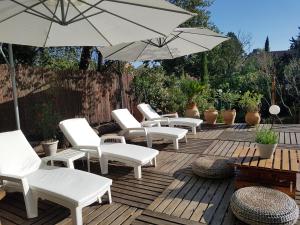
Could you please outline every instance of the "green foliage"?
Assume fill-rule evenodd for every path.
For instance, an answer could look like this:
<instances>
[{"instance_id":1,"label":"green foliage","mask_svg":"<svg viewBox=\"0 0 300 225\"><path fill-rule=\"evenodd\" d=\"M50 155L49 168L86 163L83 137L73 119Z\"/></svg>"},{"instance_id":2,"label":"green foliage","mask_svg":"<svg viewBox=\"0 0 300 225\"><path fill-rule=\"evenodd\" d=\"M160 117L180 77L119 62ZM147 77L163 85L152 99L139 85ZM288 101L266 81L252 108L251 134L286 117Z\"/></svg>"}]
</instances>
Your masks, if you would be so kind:
<instances>
[{"instance_id":1,"label":"green foliage","mask_svg":"<svg viewBox=\"0 0 300 225\"><path fill-rule=\"evenodd\" d=\"M38 133L42 136L43 140L49 140L54 139L56 138L57 130L57 126L60 120L60 116L54 109L53 103L49 102L45 103L42 103L35 105L34 110L34 115L36 115L36 123L35 127L37 128L37 133Z\"/></svg>"},{"instance_id":2,"label":"green foliage","mask_svg":"<svg viewBox=\"0 0 300 225\"><path fill-rule=\"evenodd\" d=\"M261 103L262 95L257 93L251 93L249 90L242 95L240 101L239 99L239 104L242 108L248 112L254 112L259 111L259 107Z\"/></svg>"},{"instance_id":3,"label":"green foliage","mask_svg":"<svg viewBox=\"0 0 300 225\"><path fill-rule=\"evenodd\" d=\"M186 95L187 99L187 104L193 103L195 99L196 96L201 93L204 88L204 84L203 86L199 81L190 79L185 79L181 81L181 88L182 92Z\"/></svg>"},{"instance_id":4,"label":"green foliage","mask_svg":"<svg viewBox=\"0 0 300 225\"><path fill-rule=\"evenodd\" d=\"M235 105L239 99L240 98L240 94L236 92L227 91L225 92L221 92L219 95L221 102L225 108L227 110L231 110Z\"/></svg>"},{"instance_id":5,"label":"green foliage","mask_svg":"<svg viewBox=\"0 0 300 225\"><path fill-rule=\"evenodd\" d=\"M292 37L293 38L289 41L291 42L290 49L295 51L297 59L298 58L300 58L300 32L299 33L296 38ZM300 31L300 27L298 27L299 31Z\"/></svg>"},{"instance_id":6,"label":"green foliage","mask_svg":"<svg viewBox=\"0 0 300 225\"><path fill-rule=\"evenodd\" d=\"M79 60L80 48L78 47L55 47L51 48L40 48L36 60L36 65L54 70L78 69L79 67Z\"/></svg>"},{"instance_id":7,"label":"green foliage","mask_svg":"<svg viewBox=\"0 0 300 225\"><path fill-rule=\"evenodd\" d=\"M207 57L206 53L203 53L201 68L201 80L204 85L207 85L209 82L209 76L207 64L208 63L207 61Z\"/></svg>"},{"instance_id":8,"label":"green foliage","mask_svg":"<svg viewBox=\"0 0 300 225\"><path fill-rule=\"evenodd\" d=\"M264 144L277 144L278 142L278 134L273 131L269 129L262 129L258 131L257 130L255 140L257 143Z\"/></svg>"},{"instance_id":9,"label":"green foliage","mask_svg":"<svg viewBox=\"0 0 300 225\"><path fill-rule=\"evenodd\" d=\"M17 45L13 45L13 51L14 59L16 64L28 65L30 66L34 65L35 60L36 60L38 48L29 46ZM8 46L9 45L5 44L3 46L4 55L5 54L8 59ZM4 64L5 62L1 54L0 56L0 64Z\"/></svg>"}]
</instances>

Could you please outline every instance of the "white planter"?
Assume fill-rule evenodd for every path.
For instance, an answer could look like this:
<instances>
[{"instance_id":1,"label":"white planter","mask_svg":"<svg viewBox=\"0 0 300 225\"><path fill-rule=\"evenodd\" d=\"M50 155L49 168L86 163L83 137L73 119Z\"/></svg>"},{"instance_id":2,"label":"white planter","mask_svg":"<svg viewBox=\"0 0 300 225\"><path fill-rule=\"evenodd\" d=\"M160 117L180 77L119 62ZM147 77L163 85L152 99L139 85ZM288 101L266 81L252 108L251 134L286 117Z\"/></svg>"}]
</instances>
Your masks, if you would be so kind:
<instances>
[{"instance_id":1,"label":"white planter","mask_svg":"<svg viewBox=\"0 0 300 225\"><path fill-rule=\"evenodd\" d=\"M263 158L267 159L272 158L274 152L277 146L277 144L264 144L256 143L257 147L257 148L259 152L260 157Z\"/></svg>"},{"instance_id":2,"label":"white planter","mask_svg":"<svg viewBox=\"0 0 300 225\"><path fill-rule=\"evenodd\" d=\"M42 142L42 146L44 151L46 155L47 156L52 156L56 154L57 153L58 141L59 140L56 140L52 141Z\"/></svg>"}]
</instances>

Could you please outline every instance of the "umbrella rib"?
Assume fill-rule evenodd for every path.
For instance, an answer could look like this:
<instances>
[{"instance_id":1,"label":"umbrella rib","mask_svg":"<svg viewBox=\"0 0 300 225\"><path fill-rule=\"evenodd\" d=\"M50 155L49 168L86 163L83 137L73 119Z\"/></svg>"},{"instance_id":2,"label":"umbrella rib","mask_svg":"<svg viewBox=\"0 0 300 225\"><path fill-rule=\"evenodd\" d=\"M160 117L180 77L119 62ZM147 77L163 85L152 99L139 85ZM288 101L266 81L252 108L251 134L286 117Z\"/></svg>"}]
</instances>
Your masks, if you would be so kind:
<instances>
[{"instance_id":1,"label":"umbrella rib","mask_svg":"<svg viewBox=\"0 0 300 225\"><path fill-rule=\"evenodd\" d=\"M149 27L143 25L128 19L118 15L114 13L108 11L97 6L93 7L96 8L114 16L121 19L136 25L148 30L149 30L162 36L166 36L166 35ZM86 2L86 4L91 5L91 4Z\"/></svg>"},{"instance_id":2,"label":"umbrella rib","mask_svg":"<svg viewBox=\"0 0 300 225\"><path fill-rule=\"evenodd\" d=\"M42 4L52 15L54 17L58 20L56 21L59 21L59 18L55 15L57 8L56 6L55 12L52 12L50 8L44 3L46 1L42 1L42 2L39 0ZM58 6L58 1L57 4Z\"/></svg>"},{"instance_id":3,"label":"umbrella rib","mask_svg":"<svg viewBox=\"0 0 300 225\"><path fill-rule=\"evenodd\" d=\"M169 52L172 58L173 60L174 58L173 54L172 54L170 49L168 45L169 44L166 45Z\"/></svg>"},{"instance_id":4,"label":"umbrella rib","mask_svg":"<svg viewBox=\"0 0 300 225\"><path fill-rule=\"evenodd\" d=\"M172 9L168 9L154 6L145 5L136 3L129 2L125 2L116 0L107 0L105 1L113 2L121 4L131 5L140 7L153 9L160 10L164 11L177 13L189 15L193 15L195 14L187 11L184 11Z\"/></svg>"},{"instance_id":5,"label":"umbrella rib","mask_svg":"<svg viewBox=\"0 0 300 225\"><path fill-rule=\"evenodd\" d=\"M22 10L19 12L1 20L0 23L5 22L5 21L14 17L24 12L37 16L44 19L51 20L52 20L52 18L46 15L41 13L38 11L32 8L34 7L41 4L46 1L48 0L43 0L30 6L27 6L15 0L9 0L11 1L18 5L19 5L25 8L26 9ZM29 10L33 11L31 12L27 11Z\"/></svg>"},{"instance_id":6,"label":"umbrella rib","mask_svg":"<svg viewBox=\"0 0 300 225\"><path fill-rule=\"evenodd\" d=\"M228 38L228 37L216 34L217 35L211 34L202 34L191 32L185 31L181 31L181 33L194 34L195 35L204 36L213 37L226 38L224 39Z\"/></svg>"},{"instance_id":7,"label":"umbrella rib","mask_svg":"<svg viewBox=\"0 0 300 225\"><path fill-rule=\"evenodd\" d=\"M91 14L87 16L85 16L85 18L89 18L99 14L104 13L103 11L99 12L96 13L92 14ZM77 22L81 20L83 20L83 18L79 18L74 20L70 23L74 23Z\"/></svg>"},{"instance_id":8,"label":"umbrella rib","mask_svg":"<svg viewBox=\"0 0 300 225\"><path fill-rule=\"evenodd\" d=\"M106 58L110 57L117 53L130 46L135 43L133 42L132 42L128 44L119 49L118 49L112 53L105 57Z\"/></svg>"},{"instance_id":9,"label":"umbrella rib","mask_svg":"<svg viewBox=\"0 0 300 225\"><path fill-rule=\"evenodd\" d=\"M178 38L179 38L190 43L198 46L199 47L201 47L207 50L211 50L210 49L197 43L191 41L186 39L179 36Z\"/></svg>"},{"instance_id":10,"label":"umbrella rib","mask_svg":"<svg viewBox=\"0 0 300 225\"><path fill-rule=\"evenodd\" d=\"M82 15L83 17L95 30L111 47L112 45L112 43L98 30L89 20L85 15ZM75 9L80 13L80 10L73 4L74 3L70 1L70 2Z\"/></svg>"},{"instance_id":11,"label":"umbrella rib","mask_svg":"<svg viewBox=\"0 0 300 225\"><path fill-rule=\"evenodd\" d=\"M135 60L136 62L138 59L143 53L148 46L149 44L148 42L145 47L143 49L137 56ZM144 41L144 43L145 43L145 42Z\"/></svg>"},{"instance_id":12,"label":"umbrella rib","mask_svg":"<svg viewBox=\"0 0 300 225\"><path fill-rule=\"evenodd\" d=\"M53 22L51 21L50 20L50 25L48 30L47 35L44 42L43 46L45 47L49 36L50 32ZM59 3L57 2L54 12L54 15L56 13L58 6Z\"/></svg>"},{"instance_id":13,"label":"umbrella rib","mask_svg":"<svg viewBox=\"0 0 300 225\"><path fill-rule=\"evenodd\" d=\"M90 7L81 12L80 10L80 13L69 20L68 23L72 23L75 19L79 17L88 11L94 8L95 8L95 6L99 4L105 0L101 0L96 3L91 5L89 4L88 4L89 6ZM78 1L86 4L86 2L84 1L78 0ZM70 2L70 1L71 0L67 1Z\"/></svg>"}]
</instances>

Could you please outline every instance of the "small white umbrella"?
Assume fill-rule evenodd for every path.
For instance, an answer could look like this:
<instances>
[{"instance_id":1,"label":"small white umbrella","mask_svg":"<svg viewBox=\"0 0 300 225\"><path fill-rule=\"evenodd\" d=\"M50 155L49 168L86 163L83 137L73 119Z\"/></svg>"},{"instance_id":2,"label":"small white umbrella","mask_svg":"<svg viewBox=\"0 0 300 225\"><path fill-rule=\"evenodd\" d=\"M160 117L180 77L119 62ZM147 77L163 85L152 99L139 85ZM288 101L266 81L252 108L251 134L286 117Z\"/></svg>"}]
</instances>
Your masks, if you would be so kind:
<instances>
[{"instance_id":1,"label":"small white umbrella","mask_svg":"<svg viewBox=\"0 0 300 225\"><path fill-rule=\"evenodd\" d=\"M224 41L228 40L228 38L210 30L205 28L176 28L169 36L160 38L156 38L149 40L119 44L119 45L107 47L100 47L98 48L101 52L104 58L110 60L117 60L126 61L130 62L135 61L156 60L171 59L186 55L210 50L216 46Z\"/></svg>"},{"instance_id":2,"label":"small white umbrella","mask_svg":"<svg viewBox=\"0 0 300 225\"><path fill-rule=\"evenodd\" d=\"M167 35L177 26L193 16L193 14L163 0L61 0L0 0L0 42L9 43L9 53L10 71L13 88L13 94L16 118L17 128L20 129L19 117L15 79L15 71L13 61L13 54L11 44L16 44L47 47L54 46L108 46L126 42L152 38Z\"/></svg>"}]
</instances>

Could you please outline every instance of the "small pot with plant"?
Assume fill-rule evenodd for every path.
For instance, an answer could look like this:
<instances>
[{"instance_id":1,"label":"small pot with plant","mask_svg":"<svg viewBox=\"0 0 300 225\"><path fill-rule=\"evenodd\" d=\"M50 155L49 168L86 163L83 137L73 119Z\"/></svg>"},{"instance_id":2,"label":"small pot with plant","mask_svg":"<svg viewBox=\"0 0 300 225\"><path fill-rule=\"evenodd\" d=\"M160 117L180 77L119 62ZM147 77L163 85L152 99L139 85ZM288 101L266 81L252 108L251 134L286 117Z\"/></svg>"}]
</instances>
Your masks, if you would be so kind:
<instances>
[{"instance_id":1,"label":"small pot with plant","mask_svg":"<svg viewBox=\"0 0 300 225\"><path fill-rule=\"evenodd\" d=\"M217 120L218 115L218 111L212 106L211 106L206 110L204 112L204 117L207 124L215 124Z\"/></svg>"},{"instance_id":2,"label":"small pot with plant","mask_svg":"<svg viewBox=\"0 0 300 225\"><path fill-rule=\"evenodd\" d=\"M262 95L257 93L251 93L249 90L242 95L240 100L239 101L240 106L246 111L245 120L248 125L253 126L259 124L261 119L259 112L259 108L261 103Z\"/></svg>"},{"instance_id":3,"label":"small pot with plant","mask_svg":"<svg viewBox=\"0 0 300 225\"><path fill-rule=\"evenodd\" d=\"M186 95L187 99L187 103L186 107L185 114L186 117L199 118L200 116L200 115L195 99L196 98L198 94L200 94L203 89L204 86L198 81L197 80L185 79L181 84L181 88L182 92Z\"/></svg>"},{"instance_id":4,"label":"small pot with plant","mask_svg":"<svg viewBox=\"0 0 300 225\"><path fill-rule=\"evenodd\" d=\"M262 129L258 131L257 130L255 139L258 151L261 158L271 158L277 146L278 142L278 135L273 131L269 129Z\"/></svg>"},{"instance_id":5,"label":"small pot with plant","mask_svg":"<svg viewBox=\"0 0 300 225\"><path fill-rule=\"evenodd\" d=\"M221 113L224 120L224 122L226 125L230 125L234 124L236 116L236 110L232 107L234 107L240 97L240 94L227 91L229 92L224 92L220 94L220 99L225 109Z\"/></svg>"},{"instance_id":6,"label":"small pot with plant","mask_svg":"<svg viewBox=\"0 0 300 225\"><path fill-rule=\"evenodd\" d=\"M37 107L40 109L37 115L37 127L38 129L41 133L43 140L41 143L46 156L51 156L56 154L58 145L58 140L56 139L57 133L57 126L59 122L59 115L53 110L52 103L43 103Z\"/></svg>"}]
</instances>

